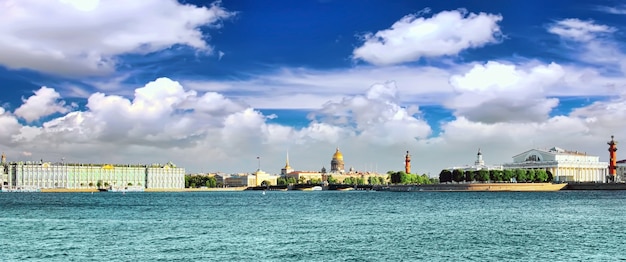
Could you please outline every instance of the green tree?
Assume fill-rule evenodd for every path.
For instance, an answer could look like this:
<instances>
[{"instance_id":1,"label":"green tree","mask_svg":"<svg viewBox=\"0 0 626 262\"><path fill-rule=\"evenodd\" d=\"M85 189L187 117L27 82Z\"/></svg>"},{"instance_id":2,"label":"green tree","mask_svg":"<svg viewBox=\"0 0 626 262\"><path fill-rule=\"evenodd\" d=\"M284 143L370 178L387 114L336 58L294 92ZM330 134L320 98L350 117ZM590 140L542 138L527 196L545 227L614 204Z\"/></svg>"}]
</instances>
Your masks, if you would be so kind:
<instances>
[{"instance_id":1,"label":"green tree","mask_svg":"<svg viewBox=\"0 0 626 262\"><path fill-rule=\"evenodd\" d=\"M541 169L537 169L535 173L535 181L540 182L544 182L548 180L548 175L546 171L547 170Z\"/></svg>"},{"instance_id":2,"label":"green tree","mask_svg":"<svg viewBox=\"0 0 626 262\"><path fill-rule=\"evenodd\" d=\"M360 185L364 185L365 183L365 179L360 177L358 178L356 178L356 184Z\"/></svg>"},{"instance_id":3,"label":"green tree","mask_svg":"<svg viewBox=\"0 0 626 262\"><path fill-rule=\"evenodd\" d=\"M534 182L536 178L536 171L534 169L531 169L527 170L527 181L530 182Z\"/></svg>"},{"instance_id":4,"label":"green tree","mask_svg":"<svg viewBox=\"0 0 626 262\"><path fill-rule=\"evenodd\" d=\"M277 178L277 184L280 185L287 185L287 182L285 178L283 177L279 177L281 178Z\"/></svg>"},{"instance_id":5,"label":"green tree","mask_svg":"<svg viewBox=\"0 0 626 262\"><path fill-rule=\"evenodd\" d=\"M515 172L515 176L517 181L519 182L523 182L527 181L526 169L516 169Z\"/></svg>"},{"instance_id":6,"label":"green tree","mask_svg":"<svg viewBox=\"0 0 626 262\"><path fill-rule=\"evenodd\" d=\"M496 181L502 181L503 173L501 170L491 170L489 171L490 179L491 180L495 182Z\"/></svg>"},{"instance_id":7,"label":"green tree","mask_svg":"<svg viewBox=\"0 0 626 262\"><path fill-rule=\"evenodd\" d=\"M296 184L297 181L296 180L294 177L288 177L286 180L287 184Z\"/></svg>"},{"instance_id":8,"label":"green tree","mask_svg":"<svg viewBox=\"0 0 626 262\"><path fill-rule=\"evenodd\" d=\"M514 171L509 169L507 169L503 171L503 175L502 180L508 182L510 182L513 177L515 177Z\"/></svg>"},{"instance_id":9,"label":"green tree","mask_svg":"<svg viewBox=\"0 0 626 262\"><path fill-rule=\"evenodd\" d=\"M465 173L465 181L471 182L475 180L476 179L475 172L471 170L466 170Z\"/></svg>"},{"instance_id":10,"label":"green tree","mask_svg":"<svg viewBox=\"0 0 626 262\"><path fill-rule=\"evenodd\" d=\"M271 182L267 180L263 180L265 181L262 181L261 186L263 186L267 187L271 185Z\"/></svg>"},{"instance_id":11,"label":"green tree","mask_svg":"<svg viewBox=\"0 0 626 262\"><path fill-rule=\"evenodd\" d=\"M217 185L217 179L214 177L208 177L205 185L210 188L215 188Z\"/></svg>"},{"instance_id":12,"label":"green tree","mask_svg":"<svg viewBox=\"0 0 626 262\"><path fill-rule=\"evenodd\" d=\"M484 182L489 181L490 178L489 171L485 169L482 169L478 171L477 180Z\"/></svg>"},{"instance_id":13,"label":"green tree","mask_svg":"<svg viewBox=\"0 0 626 262\"><path fill-rule=\"evenodd\" d=\"M454 169L452 172L452 177L455 182L459 182L464 181L464 172L462 170L458 169Z\"/></svg>"},{"instance_id":14,"label":"green tree","mask_svg":"<svg viewBox=\"0 0 626 262\"><path fill-rule=\"evenodd\" d=\"M443 171L442 169L439 175L439 182L442 183L452 182L452 173L450 170L444 169Z\"/></svg>"},{"instance_id":15,"label":"green tree","mask_svg":"<svg viewBox=\"0 0 626 262\"><path fill-rule=\"evenodd\" d=\"M329 175L327 179L327 182L330 184L337 184L338 182L336 178L331 175Z\"/></svg>"},{"instance_id":16,"label":"green tree","mask_svg":"<svg viewBox=\"0 0 626 262\"><path fill-rule=\"evenodd\" d=\"M347 177L343 180L343 184L351 185L355 183L355 180L354 182L352 177Z\"/></svg>"}]
</instances>

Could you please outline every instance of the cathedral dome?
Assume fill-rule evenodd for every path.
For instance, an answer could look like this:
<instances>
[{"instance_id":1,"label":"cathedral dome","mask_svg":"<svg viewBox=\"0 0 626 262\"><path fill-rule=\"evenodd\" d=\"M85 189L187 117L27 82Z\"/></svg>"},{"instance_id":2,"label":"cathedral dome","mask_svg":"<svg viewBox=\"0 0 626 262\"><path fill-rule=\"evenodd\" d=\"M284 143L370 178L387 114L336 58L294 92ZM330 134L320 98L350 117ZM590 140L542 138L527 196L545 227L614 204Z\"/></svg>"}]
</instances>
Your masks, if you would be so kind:
<instances>
[{"instance_id":1,"label":"cathedral dome","mask_svg":"<svg viewBox=\"0 0 626 262\"><path fill-rule=\"evenodd\" d=\"M333 159L342 160L343 160L343 156L341 152L340 152L338 148L337 147L336 151L333 156Z\"/></svg>"}]
</instances>

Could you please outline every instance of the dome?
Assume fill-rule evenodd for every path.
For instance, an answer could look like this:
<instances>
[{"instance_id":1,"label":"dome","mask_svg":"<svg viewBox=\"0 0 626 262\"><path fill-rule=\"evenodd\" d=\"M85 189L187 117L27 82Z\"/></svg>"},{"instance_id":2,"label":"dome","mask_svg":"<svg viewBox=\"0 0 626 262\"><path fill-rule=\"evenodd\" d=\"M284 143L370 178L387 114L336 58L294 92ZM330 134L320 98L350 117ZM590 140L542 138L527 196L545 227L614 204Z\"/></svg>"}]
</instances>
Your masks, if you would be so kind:
<instances>
[{"instance_id":1,"label":"dome","mask_svg":"<svg viewBox=\"0 0 626 262\"><path fill-rule=\"evenodd\" d=\"M338 148L337 147L336 151L333 156L333 159L343 160L343 156L341 152L340 152Z\"/></svg>"}]
</instances>

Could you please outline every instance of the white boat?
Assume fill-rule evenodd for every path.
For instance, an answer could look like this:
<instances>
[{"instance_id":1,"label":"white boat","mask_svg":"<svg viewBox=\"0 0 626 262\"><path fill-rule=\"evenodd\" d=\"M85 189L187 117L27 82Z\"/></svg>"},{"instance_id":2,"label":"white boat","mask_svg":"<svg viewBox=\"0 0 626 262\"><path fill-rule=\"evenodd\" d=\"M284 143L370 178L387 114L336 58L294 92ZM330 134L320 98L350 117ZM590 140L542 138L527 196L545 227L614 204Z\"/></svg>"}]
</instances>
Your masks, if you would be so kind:
<instances>
[{"instance_id":1,"label":"white boat","mask_svg":"<svg viewBox=\"0 0 626 262\"><path fill-rule=\"evenodd\" d=\"M320 186L315 186L310 189L314 191L320 191L324 189Z\"/></svg>"},{"instance_id":2,"label":"white boat","mask_svg":"<svg viewBox=\"0 0 626 262\"><path fill-rule=\"evenodd\" d=\"M110 187L108 190L108 192L144 192L144 187L142 186L126 186L124 187Z\"/></svg>"}]
</instances>

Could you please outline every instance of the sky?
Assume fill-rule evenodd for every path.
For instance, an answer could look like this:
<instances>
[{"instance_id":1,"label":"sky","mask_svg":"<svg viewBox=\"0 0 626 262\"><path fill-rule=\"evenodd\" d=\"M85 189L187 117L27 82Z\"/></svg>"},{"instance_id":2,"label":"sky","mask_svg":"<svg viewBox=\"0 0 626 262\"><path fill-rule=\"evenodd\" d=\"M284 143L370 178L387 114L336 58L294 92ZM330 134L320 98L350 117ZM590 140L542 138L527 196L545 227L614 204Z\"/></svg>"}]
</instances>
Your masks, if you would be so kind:
<instances>
[{"instance_id":1,"label":"sky","mask_svg":"<svg viewBox=\"0 0 626 262\"><path fill-rule=\"evenodd\" d=\"M0 141L0 148L10 161L40 161L78 163L147 164L172 162L192 173L201 172L247 173L260 168L268 173L279 173L288 155L293 169L313 172L329 166L336 147L343 153L346 168L372 172L403 171L406 150L412 155L412 172L436 177L443 168L473 164L480 148L486 163L492 165L512 162L512 157L527 150L557 147L599 156L601 161L608 161L607 142L613 134L618 142L626 138L626 5L621 1L546 1L288 0L261 1L253 0L220 1L154 0L129 1L115 0L0 0Z\"/></svg>"}]
</instances>

